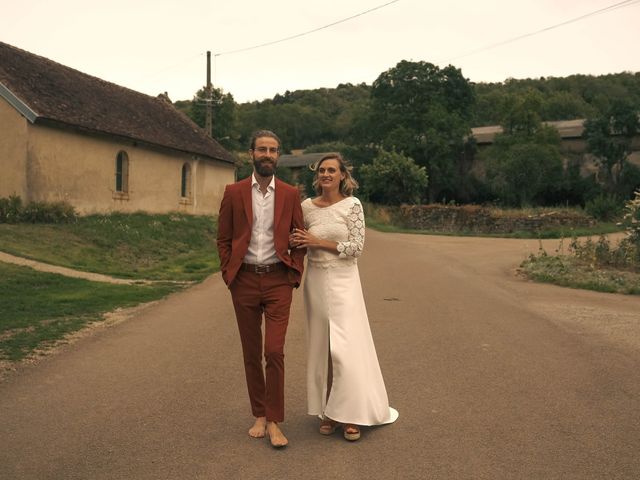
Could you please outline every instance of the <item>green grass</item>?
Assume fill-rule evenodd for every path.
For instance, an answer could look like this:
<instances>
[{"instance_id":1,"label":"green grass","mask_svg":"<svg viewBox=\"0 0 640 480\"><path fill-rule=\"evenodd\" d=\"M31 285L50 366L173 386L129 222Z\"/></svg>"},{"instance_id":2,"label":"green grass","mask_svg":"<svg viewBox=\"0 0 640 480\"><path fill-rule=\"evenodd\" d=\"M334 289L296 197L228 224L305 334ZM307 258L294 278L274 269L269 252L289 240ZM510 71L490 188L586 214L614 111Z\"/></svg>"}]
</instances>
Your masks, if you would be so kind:
<instances>
[{"instance_id":1,"label":"green grass","mask_svg":"<svg viewBox=\"0 0 640 480\"><path fill-rule=\"evenodd\" d=\"M54 344L68 334L82 328L89 323L101 320L106 312L158 299L181 287L169 282L188 282L201 280L218 270L219 266L215 241L216 233L216 217L175 214L159 215L119 214L97 215L78 218L77 222L64 224L0 224L0 251L55 265L122 278L155 280L159 282L149 285L119 285L95 282L35 271L29 268L0 263L0 360L18 361L36 350Z\"/></svg>"},{"instance_id":2,"label":"green grass","mask_svg":"<svg viewBox=\"0 0 640 480\"><path fill-rule=\"evenodd\" d=\"M215 244L216 228L215 218L210 216L195 216L179 214L155 215L137 213L129 214L96 215L79 218L75 224L0 224L0 251L52 264L90 272L96 272L122 278L185 281L198 281L215 272L220 267Z\"/></svg>"},{"instance_id":3,"label":"green grass","mask_svg":"<svg viewBox=\"0 0 640 480\"><path fill-rule=\"evenodd\" d=\"M120 307L128 307L161 298L180 287L164 284L155 284L150 286L134 285L118 285L95 282L48 273L38 272L29 268L0 263L0 355L0 359L13 361L22 359L30 354L36 349L51 345L69 333L75 331L92 322L101 320L104 313Z\"/></svg>"}]
</instances>

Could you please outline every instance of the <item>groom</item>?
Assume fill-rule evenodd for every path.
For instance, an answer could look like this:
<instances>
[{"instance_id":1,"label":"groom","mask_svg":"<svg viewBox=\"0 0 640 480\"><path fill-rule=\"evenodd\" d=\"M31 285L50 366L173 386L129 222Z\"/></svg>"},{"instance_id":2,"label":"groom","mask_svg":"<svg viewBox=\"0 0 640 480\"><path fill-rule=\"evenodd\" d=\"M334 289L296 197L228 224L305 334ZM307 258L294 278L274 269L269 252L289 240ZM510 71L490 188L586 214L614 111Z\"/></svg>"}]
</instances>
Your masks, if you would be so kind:
<instances>
[{"instance_id":1,"label":"groom","mask_svg":"<svg viewBox=\"0 0 640 480\"><path fill-rule=\"evenodd\" d=\"M293 289L299 286L303 269L304 249L289 249L289 234L293 228L304 229L298 189L274 178L281 145L280 139L271 131L263 130L254 133L249 152L253 165L253 174L248 178L226 187L219 212L217 244L223 278L231 293L241 340L246 378L252 413L256 419L248 434L255 438L269 437L272 447L285 447L289 442L277 424L284 420L284 346ZM264 353L261 328L264 315ZM266 364L263 372L262 354Z\"/></svg>"}]
</instances>

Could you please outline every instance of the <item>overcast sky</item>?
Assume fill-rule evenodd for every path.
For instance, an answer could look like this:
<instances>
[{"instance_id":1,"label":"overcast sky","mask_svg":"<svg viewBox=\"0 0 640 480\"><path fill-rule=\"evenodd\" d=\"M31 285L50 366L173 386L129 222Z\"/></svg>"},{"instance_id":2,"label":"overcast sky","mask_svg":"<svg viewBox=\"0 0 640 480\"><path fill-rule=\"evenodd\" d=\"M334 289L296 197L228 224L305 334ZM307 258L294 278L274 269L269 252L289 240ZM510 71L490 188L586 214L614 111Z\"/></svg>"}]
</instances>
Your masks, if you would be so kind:
<instances>
[{"instance_id":1,"label":"overcast sky","mask_svg":"<svg viewBox=\"0 0 640 480\"><path fill-rule=\"evenodd\" d=\"M391 0L325 0L317 3L300 0L272 0L267 2L252 0L134 0L93 1L89 0L4 0L0 15L0 40L92 75L150 95L167 92L172 100L190 99L206 82L206 50L212 51L213 85L233 95L237 102L261 100L289 90L335 87L341 83L372 83L378 75L403 60L426 61L442 67L451 64L461 69L464 76L474 82L503 81L508 78L616 73L624 71L640 72L640 0L624 2L617 0L463 0L400 0L345 22L287 41L238 53L225 53L304 33L381 6ZM622 3L618 8L492 48L488 47Z\"/></svg>"}]
</instances>

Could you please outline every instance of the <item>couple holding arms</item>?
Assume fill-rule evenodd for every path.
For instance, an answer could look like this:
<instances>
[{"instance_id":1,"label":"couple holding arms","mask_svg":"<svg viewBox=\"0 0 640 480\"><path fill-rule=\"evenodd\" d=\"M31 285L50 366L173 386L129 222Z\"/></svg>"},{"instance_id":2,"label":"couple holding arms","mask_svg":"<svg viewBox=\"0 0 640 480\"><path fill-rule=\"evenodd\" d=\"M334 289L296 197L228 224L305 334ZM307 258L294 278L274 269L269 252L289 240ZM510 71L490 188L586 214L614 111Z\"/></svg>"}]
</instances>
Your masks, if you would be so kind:
<instances>
[{"instance_id":1,"label":"couple holding arms","mask_svg":"<svg viewBox=\"0 0 640 480\"><path fill-rule=\"evenodd\" d=\"M284 420L284 346L293 289L300 285L304 266L304 254L308 255L304 294L307 323L307 385L308 413L320 417L319 433L329 436L340 427L346 440L360 439L360 427L391 423L397 419L398 412L390 408L367 317L356 260L363 250L365 229L362 205L352 194L357 185L339 154L327 154L315 166L314 186L318 196L300 203L298 189L274 178L281 145L279 138L272 131L262 130L253 134L249 151L254 167L252 176L226 187L219 214L217 242L223 278L231 293L241 340L246 378L254 424L248 434L256 438L268 437L273 448L285 447L288 441L278 424ZM264 340L261 332L264 317Z\"/></svg>"}]
</instances>

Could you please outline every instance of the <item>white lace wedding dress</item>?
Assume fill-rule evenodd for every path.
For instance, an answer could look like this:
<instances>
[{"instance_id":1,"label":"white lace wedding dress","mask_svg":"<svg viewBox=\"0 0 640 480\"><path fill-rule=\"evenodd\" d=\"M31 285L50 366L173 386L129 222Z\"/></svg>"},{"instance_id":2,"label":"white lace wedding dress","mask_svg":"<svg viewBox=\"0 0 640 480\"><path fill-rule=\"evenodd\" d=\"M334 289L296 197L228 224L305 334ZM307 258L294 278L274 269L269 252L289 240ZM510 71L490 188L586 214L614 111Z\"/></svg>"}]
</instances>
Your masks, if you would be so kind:
<instances>
[{"instance_id":1,"label":"white lace wedding dress","mask_svg":"<svg viewBox=\"0 0 640 480\"><path fill-rule=\"evenodd\" d=\"M361 425L377 425L394 422L398 417L398 412L390 407L367 316L356 259L363 251L365 229L362 205L356 197L348 197L328 207L318 207L308 198L302 204L305 226L314 236L338 242L338 254L318 249L308 249L306 275L304 283L304 295L307 325L308 354L307 377L308 414L325 416L340 422ZM330 394L327 401L328 358L331 354L333 378Z\"/></svg>"}]
</instances>

